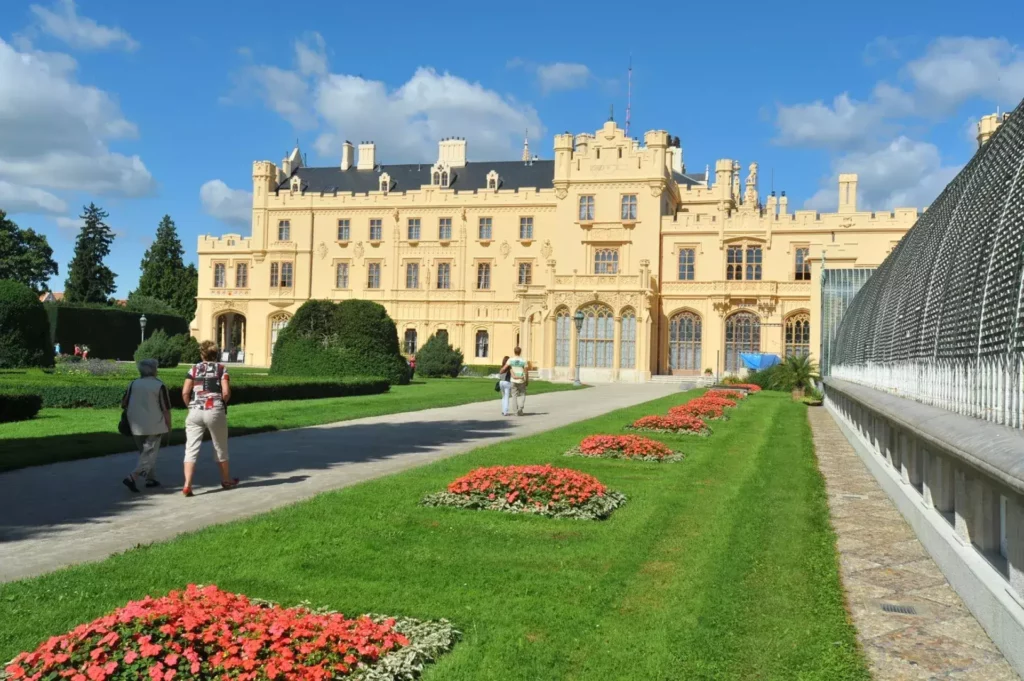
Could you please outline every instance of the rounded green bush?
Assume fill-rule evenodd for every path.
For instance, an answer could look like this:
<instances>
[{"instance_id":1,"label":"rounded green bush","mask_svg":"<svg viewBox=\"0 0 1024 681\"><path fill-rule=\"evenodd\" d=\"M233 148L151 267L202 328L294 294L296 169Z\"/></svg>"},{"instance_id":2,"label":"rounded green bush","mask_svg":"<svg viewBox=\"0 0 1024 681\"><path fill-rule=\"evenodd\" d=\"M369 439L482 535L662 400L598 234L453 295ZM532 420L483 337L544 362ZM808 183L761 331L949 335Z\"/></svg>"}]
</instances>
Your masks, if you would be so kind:
<instances>
[{"instance_id":1,"label":"rounded green bush","mask_svg":"<svg viewBox=\"0 0 1024 681\"><path fill-rule=\"evenodd\" d=\"M464 358L463 353L449 344L445 338L433 334L416 354L416 373L421 376L434 378L443 377L457 377L462 367Z\"/></svg>"},{"instance_id":2,"label":"rounded green bush","mask_svg":"<svg viewBox=\"0 0 1024 681\"><path fill-rule=\"evenodd\" d=\"M181 359L182 349L180 342L170 337L162 329L156 331L139 346L134 355L134 360L138 362L144 359L157 359L160 368L169 368L177 366Z\"/></svg>"},{"instance_id":3,"label":"rounded green bush","mask_svg":"<svg viewBox=\"0 0 1024 681\"><path fill-rule=\"evenodd\" d=\"M201 361L200 346L198 341L191 334L180 334L171 337L171 341L177 344L180 350L180 362L192 365Z\"/></svg>"},{"instance_id":4,"label":"rounded green bush","mask_svg":"<svg viewBox=\"0 0 1024 681\"><path fill-rule=\"evenodd\" d=\"M8 280L0 280L0 368L37 367L49 367L53 365L54 352L51 344L49 322L45 309L35 293L28 287L20 283Z\"/></svg>"}]
</instances>

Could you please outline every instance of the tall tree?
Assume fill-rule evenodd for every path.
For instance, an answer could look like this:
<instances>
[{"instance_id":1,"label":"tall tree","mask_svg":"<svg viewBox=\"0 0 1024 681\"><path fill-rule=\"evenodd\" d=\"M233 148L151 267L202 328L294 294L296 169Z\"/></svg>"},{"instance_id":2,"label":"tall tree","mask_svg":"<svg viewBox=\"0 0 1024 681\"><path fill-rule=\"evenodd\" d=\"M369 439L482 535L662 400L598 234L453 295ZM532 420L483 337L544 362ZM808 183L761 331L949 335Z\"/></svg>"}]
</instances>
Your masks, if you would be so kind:
<instances>
[{"instance_id":1,"label":"tall tree","mask_svg":"<svg viewBox=\"0 0 1024 681\"><path fill-rule=\"evenodd\" d=\"M194 265L185 266L183 260L184 250L177 233L175 224L169 215L165 215L159 224L154 241L145 253L141 263L141 274L138 287L131 295L155 298L168 304L184 317L191 319L195 311L195 297L197 293L198 274Z\"/></svg>"},{"instance_id":2,"label":"tall tree","mask_svg":"<svg viewBox=\"0 0 1024 681\"><path fill-rule=\"evenodd\" d=\"M103 303L108 302L115 290L114 280L117 275L103 264L103 260L110 252L110 246L114 239L114 233L104 221L109 215L91 202L80 216L84 223L76 240L74 255L68 269L68 277L65 283L65 301L75 303Z\"/></svg>"},{"instance_id":3,"label":"tall tree","mask_svg":"<svg viewBox=\"0 0 1024 681\"><path fill-rule=\"evenodd\" d=\"M52 259L53 252L45 236L30 229L21 229L0 210L0 279L12 280L26 285L36 293L41 293L51 275L58 275L58 264Z\"/></svg>"}]
</instances>

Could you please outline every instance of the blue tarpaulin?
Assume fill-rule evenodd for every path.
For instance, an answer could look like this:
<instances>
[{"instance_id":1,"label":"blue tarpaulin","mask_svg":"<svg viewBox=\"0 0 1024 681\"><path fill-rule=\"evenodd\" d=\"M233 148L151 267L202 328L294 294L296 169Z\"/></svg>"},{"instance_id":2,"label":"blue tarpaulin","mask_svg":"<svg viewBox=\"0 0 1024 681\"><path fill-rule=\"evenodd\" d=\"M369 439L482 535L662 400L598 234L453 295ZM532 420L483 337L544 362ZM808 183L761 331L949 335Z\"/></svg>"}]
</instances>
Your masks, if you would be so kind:
<instances>
[{"instance_id":1,"label":"blue tarpaulin","mask_svg":"<svg viewBox=\"0 0 1024 681\"><path fill-rule=\"evenodd\" d=\"M747 353L740 353L739 357L749 370L759 370L766 369L777 364L781 363L780 356L773 354Z\"/></svg>"}]
</instances>

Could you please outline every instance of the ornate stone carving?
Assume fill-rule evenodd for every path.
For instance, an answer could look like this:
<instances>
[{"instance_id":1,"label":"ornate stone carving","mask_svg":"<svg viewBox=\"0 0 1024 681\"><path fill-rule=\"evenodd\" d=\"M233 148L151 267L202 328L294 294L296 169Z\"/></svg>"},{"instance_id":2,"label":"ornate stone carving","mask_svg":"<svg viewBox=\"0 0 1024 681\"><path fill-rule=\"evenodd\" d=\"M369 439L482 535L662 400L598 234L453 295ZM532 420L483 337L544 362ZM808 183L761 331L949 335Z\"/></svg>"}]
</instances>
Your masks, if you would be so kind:
<instances>
[{"instance_id":1,"label":"ornate stone carving","mask_svg":"<svg viewBox=\"0 0 1024 681\"><path fill-rule=\"evenodd\" d=\"M552 254L553 250L550 240L545 240L541 249L541 254L544 259L549 259Z\"/></svg>"},{"instance_id":2,"label":"ornate stone carving","mask_svg":"<svg viewBox=\"0 0 1024 681\"><path fill-rule=\"evenodd\" d=\"M562 200L566 198L568 193L567 188L559 187L555 189L555 194L558 199Z\"/></svg>"},{"instance_id":3,"label":"ornate stone carving","mask_svg":"<svg viewBox=\"0 0 1024 681\"><path fill-rule=\"evenodd\" d=\"M507 259L511 251L511 248L507 241L503 241L499 249L502 257Z\"/></svg>"},{"instance_id":4,"label":"ornate stone carving","mask_svg":"<svg viewBox=\"0 0 1024 681\"><path fill-rule=\"evenodd\" d=\"M664 185L661 183L652 183L650 186L650 192L652 197L657 198L661 196L664 191Z\"/></svg>"},{"instance_id":5,"label":"ornate stone carving","mask_svg":"<svg viewBox=\"0 0 1024 681\"><path fill-rule=\"evenodd\" d=\"M392 215L394 220L396 224L399 222L400 217L400 213L398 209L397 208L393 211Z\"/></svg>"},{"instance_id":6,"label":"ornate stone carving","mask_svg":"<svg viewBox=\"0 0 1024 681\"><path fill-rule=\"evenodd\" d=\"M354 249L353 253L356 259L361 259L364 254L364 248L361 241L356 243Z\"/></svg>"},{"instance_id":7,"label":"ornate stone carving","mask_svg":"<svg viewBox=\"0 0 1024 681\"><path fill-rule=\"evenodd\" d=\"M461 218L463 222L465 222L467 218L467 211L465 207L464 206L461 210Z\"/></svg>"},{"instance_id":8,"label":"ornate stone carving","mask_svg":"<svg viewBox=\"0 0 1024 681\"><path fill-rule=\"evenodd\" d=\"M325 259L328 254L328 249L325 243L321 242L317 248L317 253L321 259Z\"/></svg>"},{"instance_id":9,"label":"ornate stone carving","mask_svg":"<svg viewBox=\"0 0 1024 681\"><path fill-rule=\"evenodd\" d=\"M243 314L247 313L247 301L235 301L222 300L218 301L213 301L212 308L214 312L222 311L235 311Z\"/></svg>"}]
</instances>

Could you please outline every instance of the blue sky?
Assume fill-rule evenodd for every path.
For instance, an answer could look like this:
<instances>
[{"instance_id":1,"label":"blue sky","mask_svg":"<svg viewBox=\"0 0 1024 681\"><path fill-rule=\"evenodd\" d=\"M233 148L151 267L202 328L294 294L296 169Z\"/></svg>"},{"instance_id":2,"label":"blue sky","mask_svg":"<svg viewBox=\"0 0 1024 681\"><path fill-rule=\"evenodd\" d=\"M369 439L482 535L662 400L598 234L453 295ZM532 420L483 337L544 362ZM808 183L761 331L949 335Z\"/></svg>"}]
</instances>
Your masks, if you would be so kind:
<instances>
[{"instance_id":1,"label":"blue sky","mask_svg":"<svg viewBox=\"0 0 1024 681\"><path fill-rule=\"evenodd\" d=\"M163 214L174 217L191 260L198 234L245 233L253 160L281 161L298 137L311 165L337 165L341 140L374 139L383 163L434 160L439 137L467 137L470 160L518 159L526 127L533 152L550 159L553 133L595 131L613 108L620 122L625 114L627 63L633 58L632 134L663 128L680 138L688 168L697 171L723 157L760 163L761 190L787 190L792 206L834 210L836 173L859 172L863 207L926 206L971 156L973 121L997 108L1013 108L1024 96L1024 2L1003 3L996 17L958 1L863 0L855 5L812 2L651 3L648 9L616 3L362 3L211 0L155 3L114 0L6 0L0 23L0 203L19 225L47 233L61 270L50 286L62 291L82 204L94 201L105 208L118 235L108 264L118 273L118 295L125 296L137 283L139 262Z\"/></svg>"}]
</instances>

